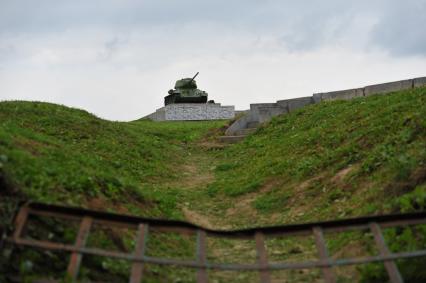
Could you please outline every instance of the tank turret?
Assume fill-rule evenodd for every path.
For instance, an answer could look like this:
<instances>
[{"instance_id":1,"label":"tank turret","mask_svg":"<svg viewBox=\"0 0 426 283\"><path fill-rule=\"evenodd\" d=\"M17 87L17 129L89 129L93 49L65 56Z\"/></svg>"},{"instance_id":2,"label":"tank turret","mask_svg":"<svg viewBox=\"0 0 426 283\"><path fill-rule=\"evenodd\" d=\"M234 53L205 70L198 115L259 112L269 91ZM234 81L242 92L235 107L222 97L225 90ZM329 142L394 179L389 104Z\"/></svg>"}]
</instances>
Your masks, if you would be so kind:
<instances>
[{"instance_id":1,"label":"tank turret","mask_svg":"<svg viewBox=\"0 0 426 283\"><path fill-rule=\"evenodd\" d=\"M165 97L165 105L177 103L206 103L208 96L207 92L198 89L195 79L199 73L198 71L193 78L186 78L178 80L175 84L175 88L168 91L169 95Z\"/></svg>"}]
</instances>

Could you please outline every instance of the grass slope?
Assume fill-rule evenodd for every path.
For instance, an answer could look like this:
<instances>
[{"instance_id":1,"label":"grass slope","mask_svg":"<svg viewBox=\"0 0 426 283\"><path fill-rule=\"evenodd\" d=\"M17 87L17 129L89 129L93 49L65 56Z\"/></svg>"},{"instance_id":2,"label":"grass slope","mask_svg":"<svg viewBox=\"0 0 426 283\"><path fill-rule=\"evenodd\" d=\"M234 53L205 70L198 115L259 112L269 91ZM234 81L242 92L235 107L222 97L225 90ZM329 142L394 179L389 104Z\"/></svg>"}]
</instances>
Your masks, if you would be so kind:
<instances>
[{"instance_id":1,"label":"grass slope","mask_svg":"<svg viewBox=\"0 0 426 283\"><path fill-rule=\"evenodd\" d=\"M2 174L22 198L45 202L112 210L150 216L174 218L180 217L176 205L176 198L179 193L174 187L163 188L162 184L181 178L180 166L187 153L186 149L187 145L202 136L211 129L221 127L225 122L163 123L155 123L144 120L125 123L105 121L84 111L47 103L27 102L1 102L0 107L0 169Z\"/></svg>"},{"instance_id":2,"label":"grass slope","mask_svg":"<svg viewBox=\"0 0 426 283\"><path fill-rule=\"evenodd\" d=\"M161 218L185 218L180 207L183 195L182 182L192 177L182 168L191 154L191 145L205 135L224 126L225 121L201 122L167 122L157 123L145 120L123 123L102 120L84 111L47 103L29 102L0 102L0 228L10 224L11 216L18 202L28 200L65 205L87 207L93 209ZM0 258L0 274L20 274L29 282L40 277L60 278L66 268L66 263L62 259L68 255L61 253L38 253L28 249L10 259ZM126 282L130 266L127 262L110 260L105 258L94 258L86 257L82 268L83 278L105 282ZM134 235L128 231L119 231L103 228L92 233L89 243L100 248L112 248L116 243L121 248L129 252L134 249ZM63 222L41 220L35 219L37 229L28 231L31 236L36 238L49 232L49 238L61 242L73 243L75 236L75 230L66 228ZM153 253L172 250L178 253L187 253L189 243L178 237L173 237L167 241L161 240L162 235L151 235L150 243L154 243ZM152 265L146 273L149 282L157 282L158 274L169 274ZM178 278L182 272L176 271L169 276ZM46 266L45 261L56 264ZM7 280L0 275L0 281Z\"/></svg>"},{"instance_id":3,"label":"grass slope","mask_svg":"<svg viewBox=\"0 0 426 283\"><path fill-rule=\"evenodd\" d=\"M101 120L84 111L46 103L22 102L0 102L0 183L3 197L0 201L0 207L5 211L9 208L10 200L27 199L149 216L184 219L213 228L230 228L269 225L331 219L388 212L424 210L426 203L426 87L389 94L345 101L326 102L304 108L290 114L277 117L240 143L222 149L213 139L227 122L191 122L157 123L142 121L123 123ZM304 241L267 241L273 259L282 260L289 256L303 257L314 254L312 240ZM425 248L426 228L418 230L387 231L385 236L392 241L391 250ZM190 239L173 236L165 240L164 235L152 235L153 253L172 251L177 255L194 256ZM234 253L234 260L250 258L250 243L219 242L208 243L208 251L215 249L219 251L208 255L210 260L229 257ZM341 282L380 282L385 279L383 266L369 264L366 268L341 272ZM112 271L118 276L107 278L116 282L124 282L129 269L129 264L104 260L89 260L86 265L99 271L90 279L105 280L102 270ZM339 254L371 247L367 239L360 236L345 235L328 243L330 252ZM190 271L147 267L148 282L158 282L158 274L168 274L168 281L187 282ZM411 282L421 282L426 276L416 268L425 264L421 261L413 263L402 262L400 266ZM240 274L225 274L216 276L216 282L256 282L256 276ZM293 273L285 275L289 282L317 282L320 274ZM12 263L25 270L25 259L42 263L45 256L29 253ZM114 245L108 238L111 231L97 233L93 241L102 248ZM124 232L119 235L121 246L130 251L133 247L132 236ZM42 268L37 273L42 274L47 270Z\"/></svg>"},{"instance_id":4,"label":"grass slope","mask_svg":"<svg viewBox=\"0 0 426 283\"><path fill-rule=\"evenodd\" d=\"M351 216L406 210L410 208L425 209L424 199L414 204L407 200L410 194L419 194L424 197L426 174L426 88L421 88L397 93L356 99L349 101L333 101L307 107L290 114L277 117L241 143L228 148L220 153L222 161L216 168L216 179L208 188L208 194L221 204L221 209L214 208L218 217L223 217L223 213L230 215L246 211L237 217L229 219L237 226L252 226L254 216L256 225L260 225L333 219Z\"/></svg>"}]
</instances>

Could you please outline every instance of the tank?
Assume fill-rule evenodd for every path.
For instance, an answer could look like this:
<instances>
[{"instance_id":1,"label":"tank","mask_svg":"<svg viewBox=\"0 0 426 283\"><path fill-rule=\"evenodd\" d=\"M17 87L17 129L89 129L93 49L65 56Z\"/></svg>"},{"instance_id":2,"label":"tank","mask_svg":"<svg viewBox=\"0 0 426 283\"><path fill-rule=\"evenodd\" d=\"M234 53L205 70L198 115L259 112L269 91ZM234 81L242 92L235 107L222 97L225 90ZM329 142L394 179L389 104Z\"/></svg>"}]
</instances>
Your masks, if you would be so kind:
<instances>
[{"instance_id":1,"label":"tank","mask_svg":"<svg viewBox=\"0 0 426 283\"><path fill-rule=\"evenodd\" d=\"M199 73L198 71L195 76L191 78L186 78L178 80L175 84L175 88L168 91L169 95L164 98L165 105L171 104L184 103L206 103L208 98L207 92L198 89L195 79Z\"/></svg>"}]
</instances>

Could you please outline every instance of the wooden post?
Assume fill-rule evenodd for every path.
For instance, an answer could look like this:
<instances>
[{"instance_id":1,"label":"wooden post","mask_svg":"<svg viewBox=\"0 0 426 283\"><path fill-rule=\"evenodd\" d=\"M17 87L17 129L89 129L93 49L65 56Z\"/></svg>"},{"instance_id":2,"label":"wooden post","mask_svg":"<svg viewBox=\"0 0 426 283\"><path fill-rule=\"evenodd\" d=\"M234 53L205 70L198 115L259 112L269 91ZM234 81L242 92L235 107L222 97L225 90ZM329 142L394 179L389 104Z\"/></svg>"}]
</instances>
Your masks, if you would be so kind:
<instances>
[{"instance_id":1,"label":"wooden post","mask_svg":"<svg viewBox=\"0 0 426 283\"><path fill-rule=\"evenodd\" d=\"M323 234L321 227L313 227L313 232L317 249L319 254L320 261L324 262L324 263L328 261L329 259L328 253L325 242ZM324 278L326 283L335 283L336 281L335 277L330 267L323 267L321 269L323 273Z\"/></svg>"},{"instance_id":2,"label":"wooden post","mask_svg":"<svg viewBox=\"0 0 426 283\"><path fill-rule=\"evenodd\" d=\"M255 238L257 254L257 260L259 265L263 268L267 268L268 264L268 259L267 252L264 241L264 235L262 232L258 231L255 234ZM270 276L270 272L267 270L261 270L260 273L260 282L263 283L270 283L271 281Z\"/></svg>"},{"instance_id":3,"label":"wooden post","mask_svg":"<svg viewBox=\"0 0 426 283\"><path fill-rule=\"evenodd\" d=\"M201 264L206 264L207 262L206 247L206 232L202 230L198 230L197 235L197 262ZM207 269L205 268L199 268L197 272L197 283L206 283L208 282Z\"/></svg>"},{"instance_id":4,"label":"wooden post","mask_svg":"<svg viewBox=\"0 0 426 283\"><path fill-rule=\"evenodd\" d=\"M139 257L137 258L143 257L145 252L146 246L146 241L148 234L148 224L139 224L138 226L138 230L137 234L135 251L134 252L134 256ZM131 272L130 283L140 283L142 279L143 271L143 266L144 266L142 262L133 262Z\"/></svg>"},{"instance_id":5,"label":"wooden post","mask_svg":"<svg viewBox=\"0 0 426 283\"><path fill-rule=\"evenodd\" d=\"M386 244L379 225L374 222L369 224L370 228L372 232L376 243L379 249L379 252L381 256L386 256L390 255L390 253ZM394 283L401 283L404 281L403 280L399 271L394 261L392 260L385 260L384 263L386 269L389 276L391 282Z\"/></svg>"},{"instance_id":6,"label":"wooden post","mask_svg":"<svg viewBox=\"0 0 426 283\"><path fill-rule=\"evenodd\" d=\"M90 230L92 223L92 218L86 216L82 219L76 239L74 247L78 249L84 247L86 243ZM74 251L76 252L72 252L69 264L67 269L67 273L73 281L73 282L77 280L80 267L82 259L82 255L80 252Z\"/></svg>"}]
</instances>

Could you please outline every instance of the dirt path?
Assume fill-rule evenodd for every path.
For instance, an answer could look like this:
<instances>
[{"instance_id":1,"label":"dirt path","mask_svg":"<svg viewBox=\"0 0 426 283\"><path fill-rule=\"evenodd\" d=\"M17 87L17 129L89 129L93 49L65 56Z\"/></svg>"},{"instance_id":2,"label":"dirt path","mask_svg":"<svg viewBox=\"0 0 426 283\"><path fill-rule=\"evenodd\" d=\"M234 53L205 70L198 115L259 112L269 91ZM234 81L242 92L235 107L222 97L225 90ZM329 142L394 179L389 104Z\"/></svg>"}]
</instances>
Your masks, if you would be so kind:
<instances>
[{"instance_id":1,"label":"dirt path","mask_svg":"<svg viewBox=\"0 0 426 283\"><path fill-rule=\"evenodd\" d=\"M188 148L188 153L181 167L182 171L182 176L174 186L179 186L186 196L180 206L183 215L186 221L199 225L206 228L220 230L228 230L247 225L247 219L260 219L261 217L255 209L252 204L258 195L272 189L275 183L273 180L269 182L259 191L247 194L236 199L231 203L229 199L221 201L217 198L208 196L208 185L215 181L215 166L221 162L218 158L210 149L212 147L206 147L202 141L201 144L194 144ZM273 221L277 215L272 215L268 221ZM216 144L213 148L217 148ZM226 209L223 205L226 204Z\"/></svg>"},{"instance_id":2,"label":"dirt path","mask_svg":"<svg viewBox=\"0 0 426 283\"><path fill-rule=\"evenodd\" d=\"M185 220L209 229L225 229L229 227L220 224L212 215L207 214L205 209L200 206L200 203L204 203L209 200L206 192L208 185L214 181L214 172L216 165L218 162L212 153L197 144L195 144L188 148L188 153L181 167L182 171L182 176L175 185L180 187L183 193L187 195L187 200L180 204L180 208L185 218Z\"/></svg>"}]
</instances>

